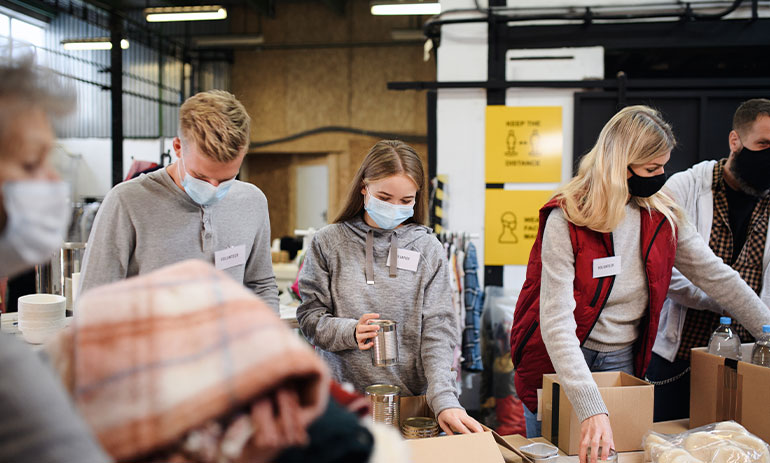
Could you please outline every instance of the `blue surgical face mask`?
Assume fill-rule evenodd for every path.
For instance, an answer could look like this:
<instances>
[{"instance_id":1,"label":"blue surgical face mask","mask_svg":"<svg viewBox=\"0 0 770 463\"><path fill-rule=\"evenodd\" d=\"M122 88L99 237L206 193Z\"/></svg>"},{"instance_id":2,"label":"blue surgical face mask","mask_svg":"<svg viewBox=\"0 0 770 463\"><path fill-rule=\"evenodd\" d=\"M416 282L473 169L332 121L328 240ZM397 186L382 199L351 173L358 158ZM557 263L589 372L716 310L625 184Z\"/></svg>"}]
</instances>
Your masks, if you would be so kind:
<instances>
[{"instance_id":1,"label":"blue surgical face mask","mask_svg":"<svg viewBox=\"0 0 770 463\"><path fill-rule=\"evenodd\" d=\"M184 163L184 156L181 156L181 164L185 174L181 183L189 197L201 206L211 206L224 198L235 181L235 178L222 182L215 186L205 181L195 178L187 172Z\"/></svg>"},{"instance_id":2,"label":"blue surgical face mask","mask_svg":"<svg viewBox=\"0 0 770 463\"><path fill-rule=\"evenodd\" d=\"M382 229L393 229L397 227L405 221L414 215L413 205L395 205L385 201L376 198L369 192L367 187L368 201L364 208L373 221Z\"/></svg>"}]
</instances>

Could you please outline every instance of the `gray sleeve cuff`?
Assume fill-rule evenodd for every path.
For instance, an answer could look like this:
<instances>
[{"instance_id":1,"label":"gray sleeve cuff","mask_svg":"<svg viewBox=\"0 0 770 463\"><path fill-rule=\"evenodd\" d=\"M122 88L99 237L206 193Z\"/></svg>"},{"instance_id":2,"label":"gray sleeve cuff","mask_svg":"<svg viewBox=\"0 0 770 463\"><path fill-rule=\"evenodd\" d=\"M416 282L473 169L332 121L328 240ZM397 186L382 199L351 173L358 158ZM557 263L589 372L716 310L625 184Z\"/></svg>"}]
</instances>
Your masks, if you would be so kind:
<instances>
[{"instance_id":1,"label":"gray sleeve cuff","mask_svg":"<svg viewBox=\"0 0 770 463\"><path fill-rule=\"evenodd\" d=\"M454 393L448 392L447 393L443 393L434 398L429 404L431 409L437 418L442 411L452 408L464 409L460 404L457 397Z\"/></svg>"},{"instance_id":2,"label":"gray sleeve cuff","mask_svg":"<svg viewBox=\"0 0 770 463\"><path fill-rule=\"evenodd\" d=\"M609 414L596 384L584 387L581 387L573 391L570 395L574 396L570 400L580 422L592 416L600 414Z\"/></svg>"},{"instance_id":3,"label":"gray sleeve cuff","mask_svg":"<svg viewBox=\"0 0 770 463\"><path fill-rule=\"evenodd\" d=\"M355 330L359 320L346 318L339 318L336 320L339 324L339 333L341 333L340 340L342 348L337 350L354 349L358 349L358 346L355 335Z\"/></svg>"}]
</instances>

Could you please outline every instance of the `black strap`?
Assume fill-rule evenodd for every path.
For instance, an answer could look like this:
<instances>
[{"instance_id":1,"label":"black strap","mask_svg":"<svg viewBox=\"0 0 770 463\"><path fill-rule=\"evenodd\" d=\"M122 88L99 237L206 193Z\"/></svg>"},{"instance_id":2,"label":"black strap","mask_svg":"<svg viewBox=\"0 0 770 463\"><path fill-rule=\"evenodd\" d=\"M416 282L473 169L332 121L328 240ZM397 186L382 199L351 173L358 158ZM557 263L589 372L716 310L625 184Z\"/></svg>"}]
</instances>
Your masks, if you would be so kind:
<instances>
[{"instance_id":1,"label":"black strap","mask_svg":"<svg viewBox=\"0 0 770 463\"><path fill-rule=\"evenodd\" d=\"M559 420L560 398L560 384L555 382L552 385L552 405L551 428L551 443L558 447L559 443Z\"/></svg>"}]
</instances>

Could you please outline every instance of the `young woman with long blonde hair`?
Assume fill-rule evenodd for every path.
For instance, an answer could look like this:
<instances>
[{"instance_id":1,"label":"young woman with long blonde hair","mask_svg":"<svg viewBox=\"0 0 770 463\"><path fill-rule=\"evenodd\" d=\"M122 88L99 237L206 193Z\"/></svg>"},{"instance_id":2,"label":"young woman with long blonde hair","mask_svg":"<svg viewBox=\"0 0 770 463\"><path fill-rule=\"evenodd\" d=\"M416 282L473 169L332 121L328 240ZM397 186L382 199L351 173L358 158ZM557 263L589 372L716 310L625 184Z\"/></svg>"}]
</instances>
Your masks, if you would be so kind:
<instances>
[{"instance_id":1,"label":"young woman with long blonde hair","mask_svg":"<svg viewBox=\"0 0 770 463\"><path fill-rule=\"evenodd\" d=\"M539 232L530 256L526 279L517 303L511 338L517 392L524 403L528 436L540 435L537 413L537 389L542 387L542 374L555 372L581 422L580 463L586 463L588 446L594 462L601 447L603 460L615 445L606 406L591 375L591 371L622 371L642 377L649 363L662 307L674 267L735 316L756 335L770 320L770 311L734 271L715 256L662 188L666 179L664 168L676 143L672 130L657 111L645 106L631 106L620 111L604 126L595 145L581 161L577 175L557 192L541 210Z\"/></svg>"},{"instance_id":2,"label":"young woman with long blonde hair","mask_svg":"<svg viewBox=\"0 0 770 463\"><path fill-rule=\"evenodd\" d=\"M452 368L454 347L459 340L451 299L448 262L442 245L424 224L426 216L426 183L422 162L413 148L399 141L381 141L371 148L354 178L343 210L334 222L315 233L298 280L302 302L296 313L302 332L320 351L338 382L351 382L360 393L368 386L382 383L399 386L403 396L426 396L427 403L445 432L482 432L480 425L459 405ZM399 362L394 366L374 367L368 351L379 327L368 322L379 317L397 322ZM399 257L397 266L388 265L388 254ZM409 264L401 265L408 258Z\"/></svg>"}]
</instances>

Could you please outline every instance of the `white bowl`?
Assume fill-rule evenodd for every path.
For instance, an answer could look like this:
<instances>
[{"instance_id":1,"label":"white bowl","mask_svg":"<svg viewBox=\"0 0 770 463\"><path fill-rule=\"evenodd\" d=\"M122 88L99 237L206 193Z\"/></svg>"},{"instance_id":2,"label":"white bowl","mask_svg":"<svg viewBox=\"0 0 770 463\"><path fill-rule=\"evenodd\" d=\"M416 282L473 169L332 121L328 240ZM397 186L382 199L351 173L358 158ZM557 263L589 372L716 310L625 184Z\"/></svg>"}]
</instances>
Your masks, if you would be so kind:
<instances>
[{"instance_id":1,"label":"white bowl","mask_svg":"<svg viewBox=\"0 0 770 463\"><path fill-rule=\"evenodd\" d=\"M56 320L65 318L66 299L64 296L51 294L31 294L20 297L18 300L19 321L45 320Z\"/></svg>"},{"instance_id":2,"label":"white bowl","mask_svg":"<svg viewBox=\"0 0 770 463\"><path fill-rule=\"evenodd\" d=\"M18 323L18 327L20 331L31 330L48 330L55 329L57 330L65 327L66 318L62 318L60 319L44 320L40 321L24 320L20 320Z\"/></svg>"}]
</instances>

